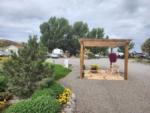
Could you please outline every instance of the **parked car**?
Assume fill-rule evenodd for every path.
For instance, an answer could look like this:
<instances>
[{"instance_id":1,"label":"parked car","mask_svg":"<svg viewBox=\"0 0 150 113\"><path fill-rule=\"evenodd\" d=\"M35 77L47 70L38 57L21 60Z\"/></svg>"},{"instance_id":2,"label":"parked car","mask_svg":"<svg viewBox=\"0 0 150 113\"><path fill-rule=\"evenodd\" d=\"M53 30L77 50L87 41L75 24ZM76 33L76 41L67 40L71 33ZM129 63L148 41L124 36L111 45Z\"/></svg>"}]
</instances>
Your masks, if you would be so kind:
<instances>
[{"instance_id":1,"label":"parked car","mask_svg":"<svg viewBox=\"0 0 150 113\"><path fill-rule=\"evenodd\" d=\"M124 53L122 52L117 52L118 59L119 58L124 58Z\"/></svg>"},{"instance_id":2,"label":"parked car","mask_svg":"<svg viewBox=\"0 0 150 113\"><path fill-rule=\"evenodd\" d=\"M54 48L52 52L53 56L63 57L64 53L63 50L59 49L60 48L55 48L55 50Z\"/></svg>"},{"instance_id":3,"label":"parked car","mask_svg":"<svg viewBox=\"0 0 150 113\"><path fill-rule=\"evenodd\" d=\"M100 58L100 54L95 54L95 58Z\"/></svg>"},{"instance_id":4,"label":"parked car","mask_svg":"<svg viewBox=\"0 0 150 113\"><path fill-rule=\"evenodd\" d=\"M51 55L50 53L50 57L53 58L59 58L59 55L57 54L52 53Z\"/></svg>"}]
</instances>

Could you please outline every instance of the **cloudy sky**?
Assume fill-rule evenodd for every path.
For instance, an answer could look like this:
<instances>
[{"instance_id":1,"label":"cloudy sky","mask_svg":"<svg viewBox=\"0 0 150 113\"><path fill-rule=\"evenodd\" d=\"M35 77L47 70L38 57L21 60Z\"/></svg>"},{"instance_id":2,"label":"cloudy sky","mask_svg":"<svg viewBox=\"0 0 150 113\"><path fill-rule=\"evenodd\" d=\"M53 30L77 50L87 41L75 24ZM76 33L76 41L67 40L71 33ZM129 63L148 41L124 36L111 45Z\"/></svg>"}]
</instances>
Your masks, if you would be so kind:
<instances>
[{"instance_id":1,"label":"cloudy sky","mask_svg":"<svg viewBox=\"0 0 150 113\"><path fill-rule=\"evenodd\" d=\"M64 17L68 19L71 24L76 21L83 21L88 23L89 28L98 27L103 27L106 34L113 38L131 38L136 44L136 50L140 50L140 46L144 40L150 36L150 0L0 0L0 38L8 39L18 41L27 41L29 34L36 34L40 35L39 25L43 22L48 20L52 16L60 17Z\"/></svg>"}]
</instances>

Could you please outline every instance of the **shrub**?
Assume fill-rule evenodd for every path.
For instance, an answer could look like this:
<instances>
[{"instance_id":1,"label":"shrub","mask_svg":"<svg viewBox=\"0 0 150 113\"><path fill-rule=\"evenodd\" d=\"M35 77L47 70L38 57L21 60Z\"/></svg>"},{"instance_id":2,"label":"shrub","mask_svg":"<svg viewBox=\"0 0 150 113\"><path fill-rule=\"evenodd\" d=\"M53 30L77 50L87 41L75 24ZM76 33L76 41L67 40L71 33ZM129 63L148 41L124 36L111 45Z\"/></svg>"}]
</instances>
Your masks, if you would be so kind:
<instances>
[{"instance_id":1,"label":"shrub","mask_svg":"<svg viewBox=\"0 0 150 113\"><path fill-rule=\"evenodd\" d=\"M33 99L34 99L40 96L51 96L55 98L56 98L56 94L55 93L52 89L48 88L43 89L37 90L33 93L32 98Z\"/></svg>"},{"instance_id":2,"label":"shrub","mask_svg":"<svg viewBox=\"0 0 150 113\"><path fill-rule=\"evenodd\" d=\"M48 88L52 83L53 85L54 78L50 77L48 77L41 80L42 81L37 82L37 88L39 89L44 88Z\"/></svg>"},{"instance_id":3,"label":"shrub","mask_svg":"<svg viewBox=\"0 0 150 113\"><path fill-rule=\"evenodd\" d=\"M90 52L87 54L89 59L95 58L95 55L91 52Z\"/></svg>"},{"instance_id":4,"label":"shrub","mask_svg":"<svg viewBox=\"0 0 150 113\"><path fill-rule=\"evenodd\" d=\"M13 95L9 92L0 92L0 101L7 100L9 100L12 96Z\"/></svg>"},{"instance_id":5,"label":"shrub","mask_svg":"<svg viewBox=\"0 0 150 113\"><path fill-rule=\"evenodd\" d=\"M49 67L43 64L44 60L45 62L46 49L43 45L37 42L37 40L36 36L33 36L32 38L31 36L27 44L24 44L24 47L20 50L18 51L18 55L14 54L11 56L11 60L8 61L4 63L4 68L3 66L4 73L6 73L8 77L8 85L10 90L16 95L22 98L25 98L31 96L31 95L37 86L36 85L37 82L42 80L43 78L52 76L52 72L51 69L47 68Z\"/></svg>"},{"instance_id":6,"label":"shrub","mask_svg":"<svg viewBox=\"0 0 150 113\"><path fill-rule=\"evenodd\" d=\"M45 66L46 70L47 70L51 71L48 73L51 73L51 77L47 77L42 79L41 81L37 82L37 87L40 88L47 88L52 84L53 84L55 77L54 70L55 72L54 67L54 65L46 62L44 62L43 65Z\"/></svg>"},{"instance_id":7,"label":"shrub","mask_svg":"<svg viewBox=\"0 0 150 113\"><path fill-rule=\"evenodd\" d=\"M64 91L64 87L59 84L55 82L56 83L53 83L50 87L54 92L56 95L57 96L63 92Z\"/></svg>"},{"instance_id":8,"label":"shrub","mask_svg":"<svg viewBox=\"0 0 150 113\"><path fill-rule=\"evenodd\" d=\"M54 83L49 86L48 87L48 88L39 89L34 92L32 96L32 98L35 98L42 95L50 95L55 98L64 91L64 87L61 85L55 82L52 82Z\"/></svg>"},{"instance_id":9,"label":"shrub","mask_svg":"<svg viewBox=\"0 0 150 113\"><path fill-rule=\"evenodd\" d=\"M3 112L6 113L58 113L60 106L59 102L55 99L50 96L39 96L38 98L34 99L30 99L22 101L12 105L13 106L11 106L5 111Z\"/></svg>"},{"instance_id":10,"label":"shrub","mask_svg":"<svg viewBox=\"0 0 150 113\"><path fill-rule=\"evenodd\" d=\"M1 75L1 72L0 74L0 92L4 91L7 86L7 80L5 76Z\"/></svg>"}]
</instances>

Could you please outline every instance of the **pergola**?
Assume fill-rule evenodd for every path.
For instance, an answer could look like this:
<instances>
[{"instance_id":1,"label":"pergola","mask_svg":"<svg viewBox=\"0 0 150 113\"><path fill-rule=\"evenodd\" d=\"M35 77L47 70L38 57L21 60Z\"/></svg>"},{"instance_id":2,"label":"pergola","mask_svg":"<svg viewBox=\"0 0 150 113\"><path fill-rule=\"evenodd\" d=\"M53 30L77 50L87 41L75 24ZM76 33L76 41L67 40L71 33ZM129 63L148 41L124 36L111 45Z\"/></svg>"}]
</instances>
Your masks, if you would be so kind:
<instances>
[{"instance_id":1,"label":"pergola","mask_svg":"<svg viewBox=\"0 0 150 113\"><path fill-rule=\"evenodd\" d=\"M79 40L80 42L80 78L83 78L84 76L84 67L83 69L84 61L84 56L85 48L88 47L112 47L110 48L114 47L118 47L123 46L125 49L125 54L124 52L125 57L124 62L124 79L127 80L128 78L128 47L131 40L132 39L87 39L83 38Z\"/></svg>"}]
</instances>

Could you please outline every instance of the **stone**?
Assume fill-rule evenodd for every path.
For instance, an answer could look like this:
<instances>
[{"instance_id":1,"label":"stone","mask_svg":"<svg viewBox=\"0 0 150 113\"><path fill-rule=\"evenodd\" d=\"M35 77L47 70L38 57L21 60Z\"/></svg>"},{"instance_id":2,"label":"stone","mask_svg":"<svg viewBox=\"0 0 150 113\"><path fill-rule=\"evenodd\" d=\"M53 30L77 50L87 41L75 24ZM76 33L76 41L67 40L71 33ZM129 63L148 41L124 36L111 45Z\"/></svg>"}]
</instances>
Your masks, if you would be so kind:
<instances>
[{"instance_id":1,"label":"stone","mask_svg":"<svg viewBox=\"0 0 150 113\"><path fill-rule=\"evenodd\" d=\"M74 109L75 109L76 106L75 103L72 103L71 108Z\"/></svg>"},{"instance_id":2,"label":"stone","mask_svg":"<svg viewBox=\"0 0 150 113\"><path fill-rule=\"evenodd\" d=\"M63 106L62 111L61 109L61 113L74 113L76 106L76 97L74 93L72 93L70 98L68 102L64 105Z\"/></svg>"},{"instance_id":3,"label":"stone","mask_svg":"<svg viewBox=\"0 0 150 113\"><path fill-rule=\"evenodd\" d=\"M76 99L76 97L74 93L73 92L71 97L74 102Z\"/></svg>"},{"instance_id":4,"label":"stone","mask_svg":"<svg viewBox=\"0 0 150 113\"><path fill-rule=\"evenodd\" d=\"M67 108L69 109L65 109L65 112L68 113L73 113L73 112L72 108Z\"/></svg>"},{"instance_id":5,"label":"stone","mask_svg":"<svg viewBox=\"0 0 150 113\"><path fill-rule=\"evenodd\" d=\"M71 102L70 101L66 103L68 104L66 105L71 106Z\"/></svg>"}]
</instances>

